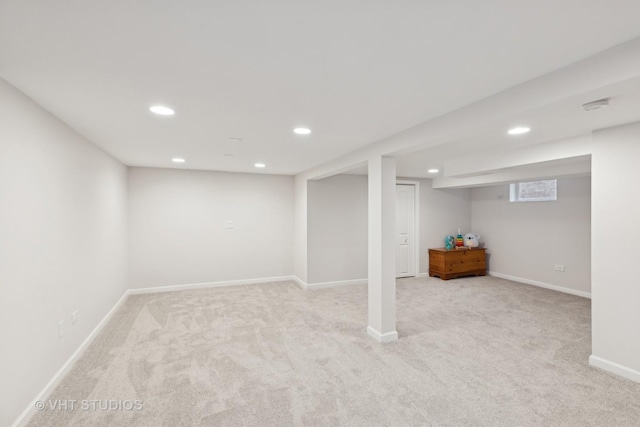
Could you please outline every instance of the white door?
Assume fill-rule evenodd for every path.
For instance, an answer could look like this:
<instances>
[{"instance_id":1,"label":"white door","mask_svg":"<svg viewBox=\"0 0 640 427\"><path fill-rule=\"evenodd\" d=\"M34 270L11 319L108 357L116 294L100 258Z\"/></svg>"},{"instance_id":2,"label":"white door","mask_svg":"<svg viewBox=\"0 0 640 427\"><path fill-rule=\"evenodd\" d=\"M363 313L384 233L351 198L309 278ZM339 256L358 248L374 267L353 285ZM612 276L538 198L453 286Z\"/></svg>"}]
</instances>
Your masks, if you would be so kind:
<instances>
[{"instance_id":1,"label":"white door","mask_svg":"<svg viewBox=\"0 0 640 427\"><path fill-rule=\"evenodd\" d=\"M396 232L396 277L410 277L415 276L416 263L415 256L415 186L410 185L396 184L396 219L397 223Z\"/></svg>"}]
</instances>

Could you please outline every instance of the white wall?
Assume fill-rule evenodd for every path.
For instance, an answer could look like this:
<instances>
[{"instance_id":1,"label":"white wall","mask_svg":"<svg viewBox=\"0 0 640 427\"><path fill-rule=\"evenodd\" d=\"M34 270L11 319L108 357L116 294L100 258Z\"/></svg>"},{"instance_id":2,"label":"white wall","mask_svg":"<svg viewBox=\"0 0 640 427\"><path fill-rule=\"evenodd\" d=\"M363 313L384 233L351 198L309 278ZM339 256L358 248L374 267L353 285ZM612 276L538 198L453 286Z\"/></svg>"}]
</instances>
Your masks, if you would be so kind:
<instances>
[{"instance_id":1,"label":"white wall","mask_svg":"<svg viewBox=\"0 0 640 427\"><path fill-rule=\"evenodd\" d=\"M308 280L310 284L367 278L368 227L367 176L355 175L337 175L326 179L308 182Z\"/></svg>"},{"instance_id":2,"label":"white wall","mask_svg":"<svg viewBox=\"0 0 640 427\"><path fill-rule=\"evenodd\" d=\"M558 200L554 202L509 202L509 184L488 187L474 188L472 192L472 231L481 236L481 241L486 245L488 257L488 269L492 272L586 293L590 291L591 187L590 177L569 178L569 177L558 178ZM554 271L555 265L564 265L565 272Z\"/></svg>"},{"instance_id":3,"label":"white wall","mask_svg":"<svg viewBox=\"0 0 640 427\"><path fill-rule=\"evenodd\" d=\"M0 335L2 339L0 350L0 425L10 425L45 386L124 293L126 288L126 167L97 148L0 78ZM65 335L58 340L58 323L62 319L65 323ZM79 309L79 320L71 326L71 312Z\"/></svg>"},{"instance_id":4,"label":"white wall","mask_svg":"<svg viewBox=\"0 0 640 427\"><path fill-rule=\"evenodd\" d=\"M471 194L469 189L432 189L432 180L426 179L420 179L420 214L421 218L420 227L420 273L428 273L429 268L428 253L428 248L440 248L445 246L445 236L457 234L458 227L463 232L471 231Z\"/></svg>"},{"instance_id":5,"label":"white wall","mask_svg":"<svg viewBox=\"0 0 640 427\"><path fill-rule=\"evenodd\" d=\"M367 279L367 217L368 213L367 196L367 176L349 175L336 175L336 176L316 181L309 181L308 196L308 223L309 283L318 283L356 279ZM403 180L419 181L420 188L420 273L428 273L428 248L443 247L445 236L456 233L457 229L467 230L471 229L471 210L470 191L466 189L451 189L441 190L431 188L432 181L428 179L397 178Z\"/></svg>"},{"instance_id":6,"label":"white wall","mask_svg":"<svg viewBox=\"0 0 640 427\"><path fill-rule=\"evenodd\" d=\"M637 164L640 157L640 121L633 124L603 130L594 133L594 147L592 158L592 314L593 356L591 362L640 382L640 278L635 269L639 262L637 245L640 240L640 201L637 190L640 180L640 169Z\"/></svg>"},{"instance_id":7,"label":"white wall","mask_svg":"<svg viewBox=\"0 0 640 427\"><path fill-rule=\"evenodd\" d=\"M293 272L293 198L294 184L293 177L259 174L250 174L147 168L129 168L129 187L130 287L135 288L290 276ZM234 229L225 229L226 221L233 221Z\"/></svg>"}]
</instances>

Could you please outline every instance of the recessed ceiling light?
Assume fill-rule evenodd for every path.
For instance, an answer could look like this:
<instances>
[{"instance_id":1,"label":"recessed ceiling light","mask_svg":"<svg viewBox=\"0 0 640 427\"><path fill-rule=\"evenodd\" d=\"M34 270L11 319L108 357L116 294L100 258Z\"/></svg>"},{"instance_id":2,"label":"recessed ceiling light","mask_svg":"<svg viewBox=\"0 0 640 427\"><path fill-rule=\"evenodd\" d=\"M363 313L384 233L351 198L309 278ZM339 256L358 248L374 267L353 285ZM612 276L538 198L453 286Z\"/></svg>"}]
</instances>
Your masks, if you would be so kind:
<instances>
[{"instance_id":1,"label":"recessed ceiling light","mask_svg":"<svg viewBox=\"0 0 640 427\"><path fill-rule=\"evenodd\" d=\"M267 166L263 163L256 163L253 165L257 168L264 168Z\"/></svg>"},{"instance_id":2,"label":"recessed ceiling light","mask_svg":"<svg viewBox=\"0 0 640 427\"><path fill-rule=\"evenodd\" d=\"M293 129L294 133L301 135L307 135L311 133L311 130L308 128L300 127Z\"/></svg>"},{"instance_id":3,"label":"recessed ceiling light","mask_svg":"<svg viewBox=\"0 0 640 427\"><path fill-rule=\"evenodd\" d=\"M175 163L185 163L186 160L183 158L179 158L175 157L177 158L172 158L172 161Z\"/></svg>"},{"instance_id":4,"label":"recessed ceiling light","mask_svg":"<svg viewBox=\"0 0 640 427\"><path fill-rule=\"evenodd\" d=\"M514 127L508 131L508 134L513 135L517 135L527 133L530 131L530 128L526 127Z\"/></svg>"},{"instance_id":5,"label":"recessed ceiling light","mask_svg":"<svg viewBox=\"0 0 640 427\"><path fill-rule=\"evenodd\" d=\"M165 106L159 105L154 105L149 108L151 112L155 113L155 114L167 116L174 115L175 111L171 108Z\"/></svg>"},{"instance_id":6,"label":"recessed ceiling light","mask_svg":"<svg viewBox=\"0 0 640 427\"><path fill-rule=\"evenodd\" d=\"M437 169L430 169L429 168L428 173L437 173L440 171Z\"/></svg>"}]
</instances>

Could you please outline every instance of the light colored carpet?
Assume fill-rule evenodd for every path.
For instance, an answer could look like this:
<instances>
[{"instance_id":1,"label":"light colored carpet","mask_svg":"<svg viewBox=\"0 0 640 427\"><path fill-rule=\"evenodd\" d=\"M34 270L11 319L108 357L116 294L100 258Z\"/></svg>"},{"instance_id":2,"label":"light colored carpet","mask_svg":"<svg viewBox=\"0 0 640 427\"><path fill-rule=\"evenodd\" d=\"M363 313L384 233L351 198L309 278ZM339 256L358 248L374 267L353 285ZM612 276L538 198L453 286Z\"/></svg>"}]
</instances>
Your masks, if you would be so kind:
<instances>
[{"instance_id":1,"label":"light colored carpet","mask_svg":"<svg viewBox=\"0 0 640 427\"><path fill-rule=\"evenodd\" d=\"M131 296L52 395L50 399L91 399L142 400L141 411L41 411L31 421L30 426L161 426L412 425L514 425L640 426L640 385L588 366L590 351L590 300L490 277L479 277L444 281L434 278L404 279L398 281L397 316L400 341L381 345L366 335L366 286L353 286L305 292L290 282Z\"/></svg>"}]
</instances>

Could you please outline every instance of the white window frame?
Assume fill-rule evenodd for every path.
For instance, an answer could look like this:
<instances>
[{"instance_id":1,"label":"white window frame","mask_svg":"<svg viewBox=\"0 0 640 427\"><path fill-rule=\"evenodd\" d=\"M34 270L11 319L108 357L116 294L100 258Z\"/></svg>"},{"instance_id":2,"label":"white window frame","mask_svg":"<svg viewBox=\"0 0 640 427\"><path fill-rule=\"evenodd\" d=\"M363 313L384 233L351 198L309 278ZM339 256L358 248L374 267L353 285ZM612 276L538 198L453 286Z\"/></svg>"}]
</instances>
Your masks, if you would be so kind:
<instances>
[{"instance_id":1,"label":"white window frame","mask_svg":"<svg viewBox=\"0 0 640 427\"><path fill-rule=\"evenodd\" d=\"M557 201L558 194L557 193L557 179L542 179L544 180L529 181L514 183L510 183L510 192L509 201L517 203L526 202L548 202ZM543 181L555 181L555 197L551 196L548 196L536 198L520 198L520 185L535 182L540 182Z\"/></svg>"}]
</instances>

